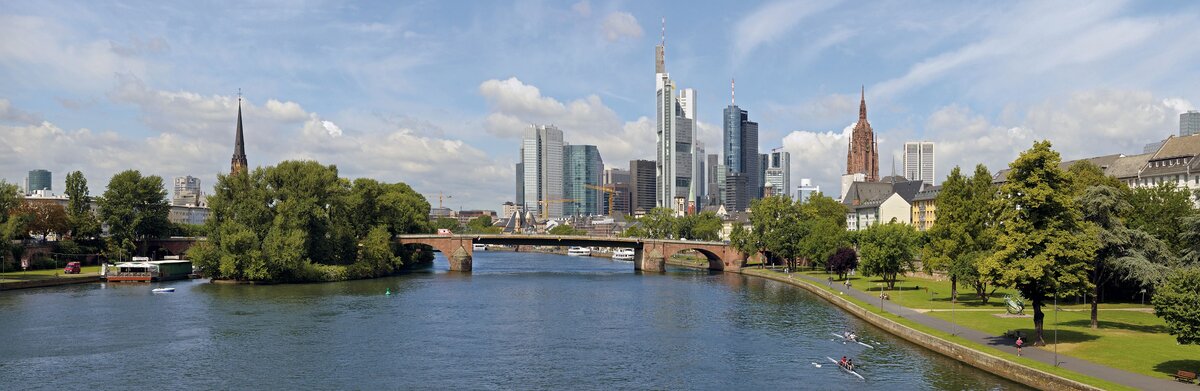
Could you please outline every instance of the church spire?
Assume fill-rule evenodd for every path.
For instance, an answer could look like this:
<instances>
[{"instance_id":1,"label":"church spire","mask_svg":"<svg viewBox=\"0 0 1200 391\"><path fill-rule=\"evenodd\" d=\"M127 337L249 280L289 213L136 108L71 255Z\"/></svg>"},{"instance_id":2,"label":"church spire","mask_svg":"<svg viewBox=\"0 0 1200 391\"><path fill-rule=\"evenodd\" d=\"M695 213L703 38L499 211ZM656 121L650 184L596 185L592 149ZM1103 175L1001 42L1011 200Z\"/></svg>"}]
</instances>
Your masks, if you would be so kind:
<instances>
[{"instance_id":1,"label":"church spire","mask_svg":"<svg viewBox=\"0 0 1200 391\"><path fill-rule=\"evenodd\" d=\"M866 114L867 108L866 110L865 95L865 85L862 85L860 93L860 113L859 120L865 120L867 115Z\"/></svg>"},{"instance_id":2,"label":"church spire","mask_svg":"<svg viewBox=\"0 0 1200 391\"><path fill-rule=\"evenodd\" d=\"M242 101L240 89L239 90L238 113L237 120L235 142L234 152L231 161L231 175L240 172L245 172L247 165L247 159L245 154L243 130L242 119L241 101Z\"/></svg>"}]
</instances>

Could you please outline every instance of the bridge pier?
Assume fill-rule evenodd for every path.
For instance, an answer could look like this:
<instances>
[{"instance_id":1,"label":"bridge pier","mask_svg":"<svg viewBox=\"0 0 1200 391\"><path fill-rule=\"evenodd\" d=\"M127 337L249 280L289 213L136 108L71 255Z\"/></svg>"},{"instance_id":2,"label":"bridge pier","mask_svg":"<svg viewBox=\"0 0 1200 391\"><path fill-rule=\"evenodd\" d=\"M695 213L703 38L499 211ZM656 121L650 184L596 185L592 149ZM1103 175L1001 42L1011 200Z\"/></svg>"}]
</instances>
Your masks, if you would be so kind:
<instances>
[{"instance_id":1,"label":"bridge pier","mask_svg":"<svg viewBox=\"0 0 1200 391\"><path fill-rule=\"evenodd\" d=\"M471 272L473 268L473 262L472 255L463 248L461 246L452 253L446 255L449 265L449 271Z\"/></svg>"},{"instance_id":2,"label":"bridge pier","mask_svg":"<svg viewBox=\"0 0 1200 391\"><path fill-rule=\"evenodd\" d=\"M635 249L634 268L639 271L656 272L661 272L665 271L666 267L665 257L661 249L653 245L647 245L641 249Z\"/></svg>"}]
</instances>

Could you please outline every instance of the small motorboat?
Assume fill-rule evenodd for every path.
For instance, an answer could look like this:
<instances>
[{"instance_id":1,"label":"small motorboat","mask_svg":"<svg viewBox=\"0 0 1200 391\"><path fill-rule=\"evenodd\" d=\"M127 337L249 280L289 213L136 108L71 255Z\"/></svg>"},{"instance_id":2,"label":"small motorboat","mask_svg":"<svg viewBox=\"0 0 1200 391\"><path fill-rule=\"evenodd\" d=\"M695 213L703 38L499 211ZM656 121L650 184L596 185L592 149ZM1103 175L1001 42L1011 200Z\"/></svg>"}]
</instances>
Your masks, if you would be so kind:
<instances>
[{"instance_id":1,"label":"small motorboat","mask_svg":"<svg viewBox=\"0 0 1200 391\"><path fill-rule=\"evenodd\" d=\"M612 259L622 261L633 261L635 256L635 250L631 248L618 248L613 254Z\"/></svg>"},{"instance_id":2,"label":"small motorboat","mask_svg":"<svg viewBox=\"0 0 1200 391\"><path fill-rule=\"evenodd\" d=\"M154 293L166 293L175 292L175 288L155 288L151 290Z\"/></svg>"}]
</instances>

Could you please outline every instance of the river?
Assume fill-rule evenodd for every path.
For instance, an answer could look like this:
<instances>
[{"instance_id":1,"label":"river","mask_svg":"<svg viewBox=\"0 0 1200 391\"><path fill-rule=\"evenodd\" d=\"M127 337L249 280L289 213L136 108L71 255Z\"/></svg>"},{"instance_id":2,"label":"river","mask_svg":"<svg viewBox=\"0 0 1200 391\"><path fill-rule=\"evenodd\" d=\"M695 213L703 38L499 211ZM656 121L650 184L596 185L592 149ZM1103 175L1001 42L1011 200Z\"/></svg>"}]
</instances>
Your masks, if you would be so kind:
<instances>
[{"instance_id":1,"label":"river","mask_svg":"<svg viewBox=\"0 0 1200 391\"><path fill-rule=\"evenodd\" d=\"M638 273L631 264L596 258L542 254L479 251L471 274L449 272L440 254L432 269L389 278L338 283L265 286L217 285L197 280L152 284L89 284L1 292L0 297L0 388L11 390L36 389L441 389L811 389L834 390L1019 389L1023 387L903 341L865 323L801 289L759 278L678 268L662 273ZM835 342L830 333L850 328L878 348ZM825 357L852 356L865 382L839 369ZM177 287L174 293L150 293L151 287Z\"/></svg>"}]
</instances>

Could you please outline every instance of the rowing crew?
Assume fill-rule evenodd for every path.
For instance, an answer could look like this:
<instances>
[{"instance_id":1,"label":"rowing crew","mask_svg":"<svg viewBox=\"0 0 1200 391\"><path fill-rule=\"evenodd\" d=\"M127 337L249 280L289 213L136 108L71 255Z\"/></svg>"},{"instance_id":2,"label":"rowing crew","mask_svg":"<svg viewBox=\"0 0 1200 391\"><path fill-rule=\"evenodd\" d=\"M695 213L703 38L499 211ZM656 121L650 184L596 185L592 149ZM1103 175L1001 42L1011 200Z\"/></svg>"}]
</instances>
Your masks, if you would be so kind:
<instances>
[{"instance_id":1,"label":"rowing crew","mask_svg":"<svg viewBox=\"0 0 1200 391\"><path fill-rule=\"evenodd\" d=\"M854 364L852 360L853 359L847 359L847 357L843 356L838 364L840 366L848 370L853 371L854 369Z\"/></svg>"},{"instance_id":2,"label":"rowing crew","mask_svg":"<svg viewBox=\"0 0 1200 391\"><path fill-rule=\"evenodd\" d=\"M848 331L844 331L843 336L844 339L851 341L858 342L857 340L857 336L855 333Z\"/></svg>"}]
</instances>

